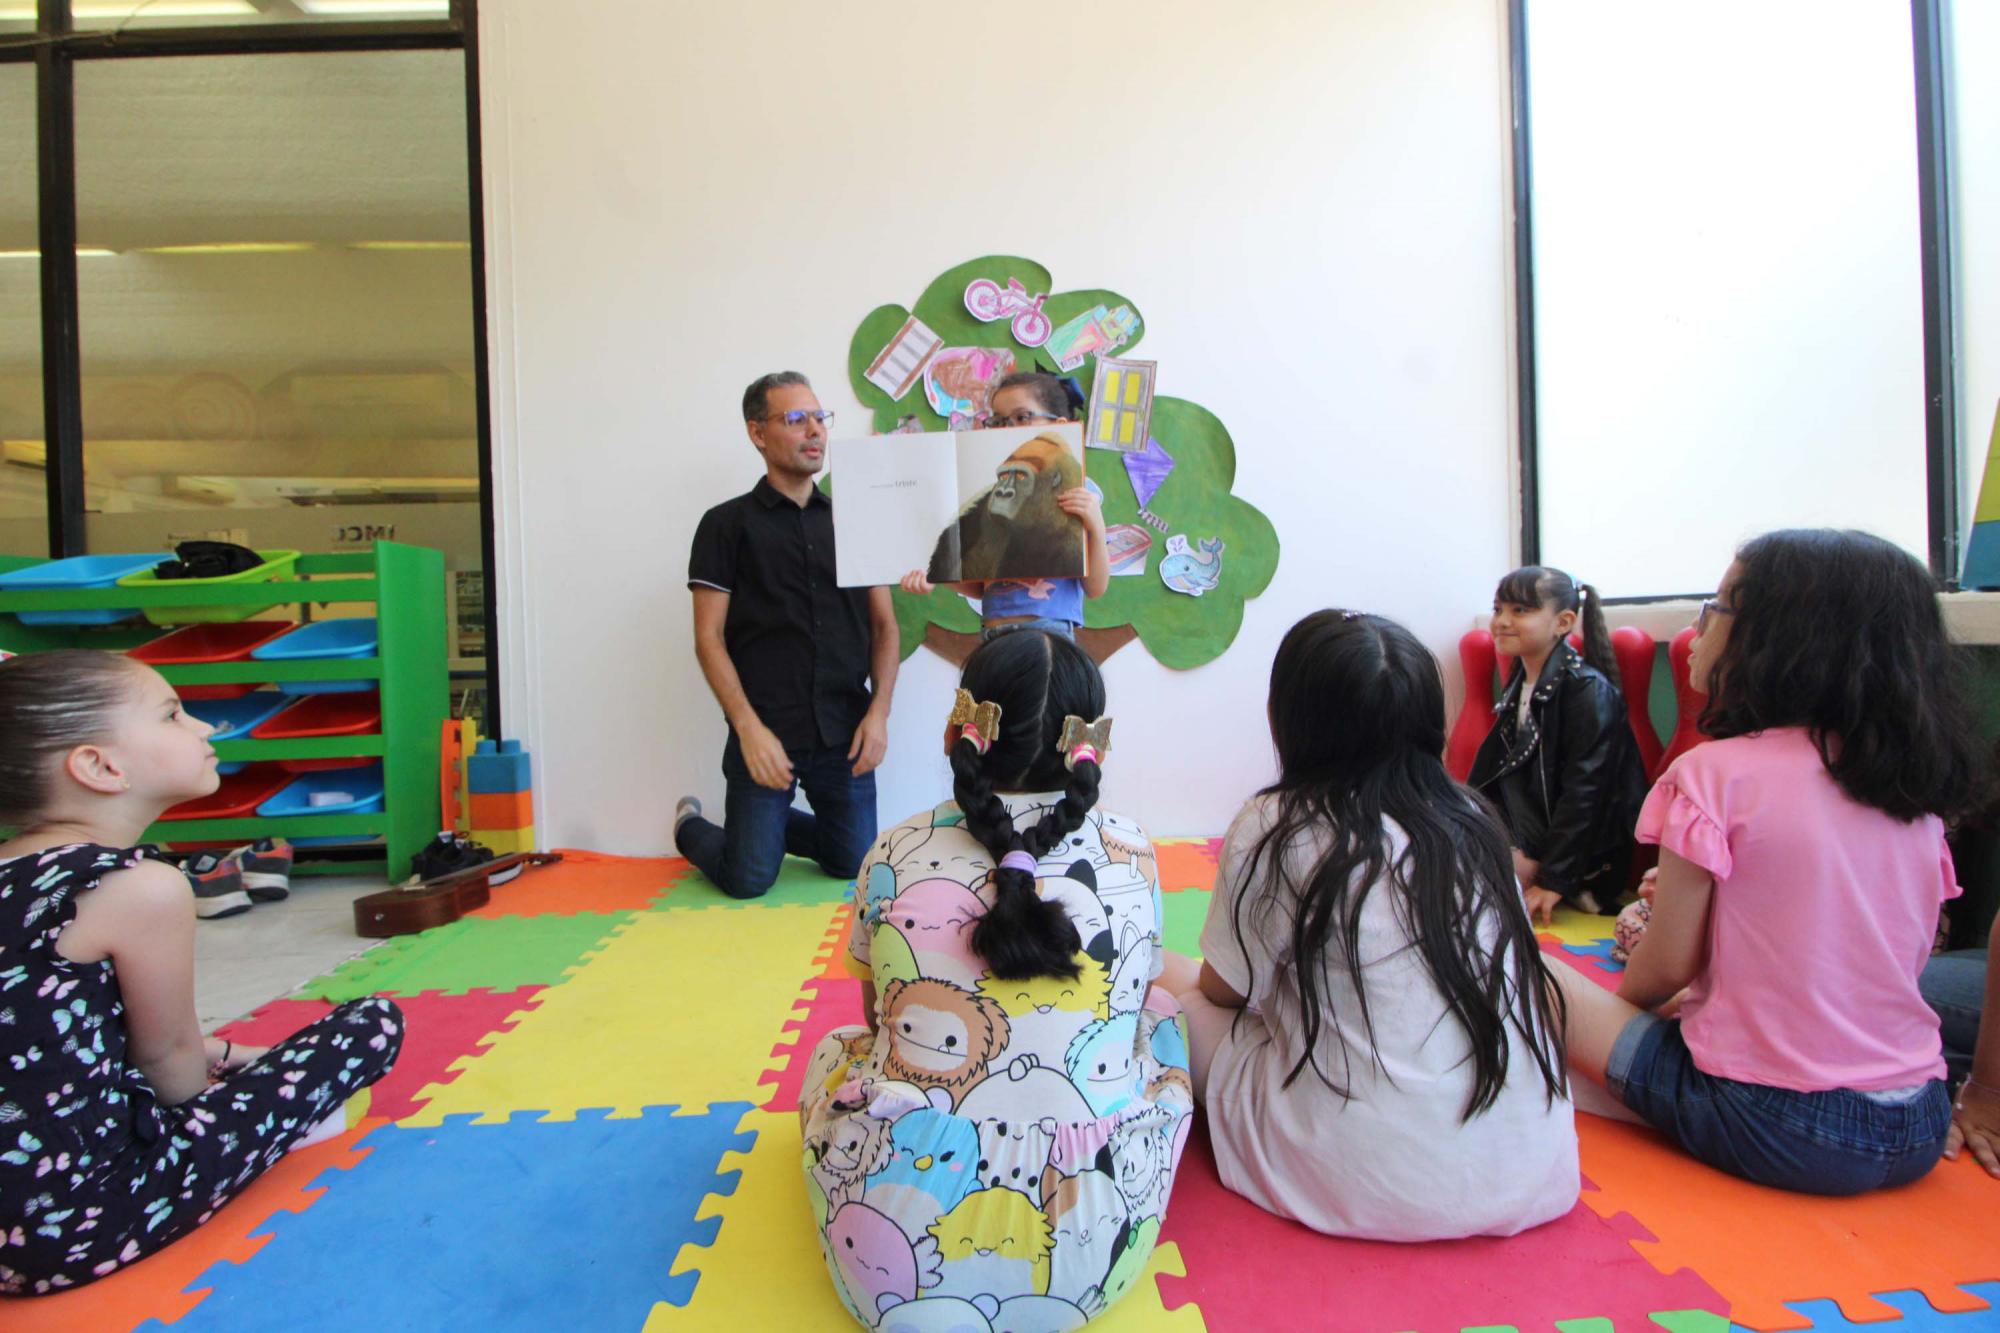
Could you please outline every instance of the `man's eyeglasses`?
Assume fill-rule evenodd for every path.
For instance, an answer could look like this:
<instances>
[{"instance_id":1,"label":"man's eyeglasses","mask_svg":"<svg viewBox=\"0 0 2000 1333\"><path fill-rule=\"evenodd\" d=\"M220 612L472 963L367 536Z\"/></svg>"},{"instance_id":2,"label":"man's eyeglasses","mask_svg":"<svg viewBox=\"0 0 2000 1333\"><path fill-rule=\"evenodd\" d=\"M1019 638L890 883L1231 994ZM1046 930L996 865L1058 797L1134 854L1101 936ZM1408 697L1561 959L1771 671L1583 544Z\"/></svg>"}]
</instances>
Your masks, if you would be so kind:
<instances>
[{"instance_id":1,"label":"man's eyeglasses","mask_svg":"<svg viewBox=\"0 0 2000 1333\"><path fill-rule=\"evenodd\" d=\"M795 409L784 413L767 416L765 420L777 420L789 427L798 427L810 420L829 427L835 418L835 411L823 409Z\"/></svg>"},{"instance_id":2,"label":"man's eyeglasses","mask_svg":"<svg viewBox=\"0 0 2000 1333\"><path fill-rule=\"evenodd\" d=\"M1038 421L1062 421L1062 417L1047 413L1022 410L1007 416L989 415L978 418L976 424L983 429L994 429L1010 427L1023 427L1031 425Z\"/></svg>"},{"instance_id":3,"label":"man's eyeglasses","mask_svg":"<svg viewBox=\"0 0 2000 1333\"><path fill-rule=\"evenodd\" d=\"M1732 616L1737 613L1734 609L1723 605L1716 599L1707 599L1701 602L1695 626L1697 636L1704 634L1711 615L1725 615Z\"/></svg>"}]
</instances>

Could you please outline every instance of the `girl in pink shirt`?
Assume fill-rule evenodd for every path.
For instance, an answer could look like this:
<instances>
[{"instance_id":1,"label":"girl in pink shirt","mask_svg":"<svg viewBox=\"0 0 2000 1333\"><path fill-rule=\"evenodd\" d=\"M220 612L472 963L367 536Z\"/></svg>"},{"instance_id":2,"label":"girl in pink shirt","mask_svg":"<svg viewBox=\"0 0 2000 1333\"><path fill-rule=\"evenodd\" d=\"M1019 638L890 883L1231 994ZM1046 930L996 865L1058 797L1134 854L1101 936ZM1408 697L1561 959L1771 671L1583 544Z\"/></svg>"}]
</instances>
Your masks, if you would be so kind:
<instances>
[{"instance_id":1,"label":"girl in pink shirt","mask_svg":"<svg viewBox=\"0 0 2000 1333\"><path fill-rule=\"evenodd\" d=\"M1800 529L1770 533L1742 547L1696 624L1690 682L1708 697L1700 725L1714 740L1685 754L1660 778L1640 814L1637 837L1662 849L1652 919L1614 997L1570 969L1556 969L1565 994L1570 1062L1700 1160L1759 1183L1811 1193L1852 1194L1920 1179L1938 1160L1951 1121L1936 1018L1917 989L1943 901L1958 894L1943 823L1971 798L1976 763L1967 716L1949 668L1950 649L1929 572L1900 548L1863 533Z\"/></svg>"}]
</instances>

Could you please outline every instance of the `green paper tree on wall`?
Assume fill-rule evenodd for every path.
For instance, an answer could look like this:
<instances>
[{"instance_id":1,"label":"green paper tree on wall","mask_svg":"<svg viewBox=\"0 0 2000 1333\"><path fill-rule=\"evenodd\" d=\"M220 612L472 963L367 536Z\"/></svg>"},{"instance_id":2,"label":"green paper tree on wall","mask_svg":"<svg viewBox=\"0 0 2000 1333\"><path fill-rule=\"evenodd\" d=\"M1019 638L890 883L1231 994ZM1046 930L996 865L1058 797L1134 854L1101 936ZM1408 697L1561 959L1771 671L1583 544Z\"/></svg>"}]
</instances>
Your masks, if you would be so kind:
<instances>
[{"instance_id":1,"label":"green paper tree on wall","mask_svg":"<svg viewBox=\"0 0 2000 1333\"><path fill-rule=\"evenodd\" d=\"M1086 625L1078 640L1099 662L1135 638L1162 664L1182 670L1206 664L1224 653L1240 629L1245 601L1265 591L1278 566L1279 542L1271 522L1257 508L1230 493L1235 473L1235 446L1225 426L1212 412L1189 400L1155 395L1149 433L1175 464L1144 507L1167 525L1167 532L1153 531L1144 576L1112 578L1106 595L1086 603ZM1107 355L1134 356L1147 328L1135 302L1109 290L1054 291L1049 271L1031 259L988 255L951 268L929 283L912 308L887 303L863 318L850 344L850 384L881 433L914 416L916 428L932 432L952 428L929 404L920 380L897 400L867 378L869 367L913 314L943 341L943 347L1009 347L1019 369L1058 369L1045 351L1016 343L1007 320L981 322L964 305L967 285L982 277L1005 290L1011 278L1032 294L1049 293L1041 309L1054 329L1098 306L1130 308L1137 320L1125 342ZM964 598L945 588L918 598L896 589L894 596L904 658L925 643L950 660L961 662L977 643L980 618ZM1168 534L1184 535L1190 545L1217 537L1224 543L1220 581L1199 598L1170 591L1157 574ZM1140 506L1120 452L1086 448L1086 474L1102 491L1106 525L1141 524ZM1088 396L1093 388L1098 358L1089 355L1072 373ZM1163 365L1160 378L1171 383L1173 366Z\"/></svg>"}]
</instances>

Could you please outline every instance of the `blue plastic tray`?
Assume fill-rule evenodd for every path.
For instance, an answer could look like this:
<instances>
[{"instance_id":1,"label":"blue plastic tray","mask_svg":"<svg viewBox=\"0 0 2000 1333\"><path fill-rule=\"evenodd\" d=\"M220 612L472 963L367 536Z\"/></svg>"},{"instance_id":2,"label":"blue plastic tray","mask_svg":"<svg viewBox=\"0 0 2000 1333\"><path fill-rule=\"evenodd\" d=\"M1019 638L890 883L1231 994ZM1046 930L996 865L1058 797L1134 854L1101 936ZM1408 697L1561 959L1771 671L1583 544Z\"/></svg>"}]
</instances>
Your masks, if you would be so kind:
<instances>
[{"instance_id":1,"label":"blue plastic tray","mask_svg":"<svg viewBox=\"0 0 2000 1333\"><path fill-rule=\"evenodd\" d=\"M311 660L372 658L379 652L377 620L371 616L323 620L304 625L253 650L251 657L261 660ZM288 695L360 692L378 688L379 682L372 680L345 681L291 681L277 683L277 690Z\"/></svg>"},{"instance_id":2,"label":"blue plastic tray","mask_svg":"<svg viewBox=\"0 0 2000 1333\"><path fill-rule=\"evenodd\" d=\"M261 691L233 698L183 701L186 712L217 728L209 738L212 743L243 738L256 726L295 702L291 696Z\"/></svg>"},{"instance_id":3,"label":"blue plastic tray","mask_svg":"<svg viewBox=\"0 0 2000 1333\"><path fill-rule=\"evenodd\" d=\"M357 768L319 771L303 775L257 807L259 816L356 814L378 812L384 809L384 779L379 763ZM342 792L348 794L349 800L336 804L313 806L310 797L319 792Z\"/></svg>"},{"instance_id":4,"label":"blue plastic tray","mask_svg":"<svg viewBox=\"0 0 2000 1333\"><path fill-rule=\"evenodd\" d=\"M119 579L156 565L168 556L157 554L97 554L61 559L0 575L0 591L73 590L113 587ZM27 611L15 613L23 624L94 625L118 623L140 615L139 607L83 610Z\"/></svg>"}]
</instances>

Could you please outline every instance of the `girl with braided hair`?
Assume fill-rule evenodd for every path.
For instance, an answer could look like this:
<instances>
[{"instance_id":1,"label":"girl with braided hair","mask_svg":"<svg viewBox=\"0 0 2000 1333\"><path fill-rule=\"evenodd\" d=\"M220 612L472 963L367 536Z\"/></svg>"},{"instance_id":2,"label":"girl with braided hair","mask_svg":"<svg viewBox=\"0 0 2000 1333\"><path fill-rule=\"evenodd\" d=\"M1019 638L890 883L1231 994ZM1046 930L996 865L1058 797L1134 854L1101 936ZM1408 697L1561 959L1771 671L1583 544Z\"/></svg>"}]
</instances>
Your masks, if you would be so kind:
<instances>
[{"instance_id":1,"label":"girl with braided hair","mask_svg":"<svg viewBox=\"0 0 2000 1333\"><path fill-rule=\"evenodd\" d=\"M1110 731L1098 668L1070 639L1025 629L988 640L967 661L945 735L956 799L906 820L882 835L861 866L849 951L868 1026L835 1029L815 1048L800 1097L806 1173L824 1251L841 1298L866 1327L910 1300L967 1324L1075 1327L1111 1306L1141 1274L1158 1232L1192 1107L1185 1028L1173 997L1151 984L1162 966L1156 859L1144 830L1096 805Z\"/></svg>"}]
</instances>

